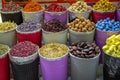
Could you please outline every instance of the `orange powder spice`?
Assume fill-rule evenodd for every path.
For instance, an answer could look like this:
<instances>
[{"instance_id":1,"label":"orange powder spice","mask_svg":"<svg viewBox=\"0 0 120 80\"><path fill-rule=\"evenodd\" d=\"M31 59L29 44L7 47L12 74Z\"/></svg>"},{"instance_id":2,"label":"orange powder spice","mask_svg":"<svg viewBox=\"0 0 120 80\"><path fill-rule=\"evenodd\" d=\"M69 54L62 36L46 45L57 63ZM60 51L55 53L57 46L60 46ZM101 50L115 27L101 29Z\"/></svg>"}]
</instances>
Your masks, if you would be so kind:
<instances>
[{"instance_id":1,"label":"orange powder spice","mask_svg":"<svg viewBox=\"0 0 120 80\"><path fill-rule=\"evenodd\" d=\"M27 4L26 5L23 9L23 11L28 12L34 12L39 11L43 9L41 5L40 7L40 4L36 2L30 1L32 2L30 2Z\"/></svg>"}]
</instances>

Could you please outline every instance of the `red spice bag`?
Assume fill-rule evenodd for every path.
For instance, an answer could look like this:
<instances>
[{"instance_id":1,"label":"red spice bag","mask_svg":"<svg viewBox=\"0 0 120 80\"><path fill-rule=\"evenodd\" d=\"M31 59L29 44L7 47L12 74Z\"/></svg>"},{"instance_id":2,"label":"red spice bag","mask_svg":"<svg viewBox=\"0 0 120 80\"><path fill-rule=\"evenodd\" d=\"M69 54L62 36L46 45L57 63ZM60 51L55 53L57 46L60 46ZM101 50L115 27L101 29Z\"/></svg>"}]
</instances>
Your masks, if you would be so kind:
<instances>
[{"instance_id":1,"label":"red spice bag","mask_svg":"<svg viewBox=\"0 0 120 80\"><path fill-rule=\"evenodd\" d=\"M41 25L37 22L36 22L33 20L27 20L25 21L16 28L17 34L17 38L18 42L29 41L30 41L35 44L36 44L41 47L42 38L42 34Z\"/></svg>"},{"instance_id":2,"label":"red spice bag","mask_svg":"<svg viewBox=\"0 0 120 80\"><path fill-rule=\"evenodd\" d=\"M8 46L8 51L6 52L2 55L0 55L0 80L10 80L10 71L9 62L9 58L7 53L9 52L9 48Z\"/></svg>"},{"instance_id":3,"label":"red spice bag","mask_svg":"<svg viewBox=\"0 0 120 80\"><path fill-rule=\"evenodd\" d=\"M42 34L42 30L40 30L38 31L29 33L25 32L26 33L22 32L18 32L17 30L17 36L18 42L29 41L30 41L40 46L41 47Z\"/></svg>"},{"instance_id":4,"label":"red spice bag","mask_svg":"<svg viewBox=\"0 0 120 80\"><path fill-rule=\"evenodd\" d=\"M108 17L111 19L114 19L115 17L115 10L106 12L102 11L104 12L100 11L102 12L94 10L93 9L92 16L93 20L96 24L97 22L98 21L102 19L104 19Z\"/></svg>"}]
</instances>

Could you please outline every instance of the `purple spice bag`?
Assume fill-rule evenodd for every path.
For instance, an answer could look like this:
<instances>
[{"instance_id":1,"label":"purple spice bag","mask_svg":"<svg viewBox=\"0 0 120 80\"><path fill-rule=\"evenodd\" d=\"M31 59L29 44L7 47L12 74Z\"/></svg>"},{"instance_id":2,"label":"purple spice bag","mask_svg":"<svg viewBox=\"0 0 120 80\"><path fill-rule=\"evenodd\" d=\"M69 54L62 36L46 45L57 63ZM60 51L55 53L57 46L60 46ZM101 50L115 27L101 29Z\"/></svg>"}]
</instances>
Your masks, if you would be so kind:
<instances>
[{"instance_id":1,"label":"purple spice bag","mask_svg":"<svg viewBox=\"0 0 120 80\"><path fill-rule=\"evenodd\" d=\"M59 12L51 12L45 11L45 22L47 22L53 19L57 19L65 24L67 23L67 11Z\"/></svg>"},{"instance_id":2,"label":"purple spice bag","mask_svg":"<svg viewBox=\"0 0 120 80\"><path fill-rule=\"evenodd\" d=\"M41 68L42 72L43 80L67 80L68 78L68 54L64 56L57 59L48 59L44 58L41 56L40 55L40 60Z\"/></svg>"},{"instance_id":3,"label":"purple spice bag","mask_svg":"<svg viewBox=\"0 0 120 80\"><path fill-rule=\"evenodd\" d=\"M111 32L106 31L102 31L98 29L96 29L96 33L95 40L96 43L99 47L101 51L100 59L100 63L102 63L102 52L103 54L102 48L106 43L106 39L111 36L115 34L119 34L120 32L120 31L113 31L115 32L111 31Z\"/></svg>"},{"instance_id":4,"label":"purple spice bag","mask_svg":"<svg viewBox=\"0 0 120 80\"><path fill-rule=\"evenodd\" d=\"M120 21L120 10L116 10L116 20L119 21Z\"/></svg>"}]
</instances>

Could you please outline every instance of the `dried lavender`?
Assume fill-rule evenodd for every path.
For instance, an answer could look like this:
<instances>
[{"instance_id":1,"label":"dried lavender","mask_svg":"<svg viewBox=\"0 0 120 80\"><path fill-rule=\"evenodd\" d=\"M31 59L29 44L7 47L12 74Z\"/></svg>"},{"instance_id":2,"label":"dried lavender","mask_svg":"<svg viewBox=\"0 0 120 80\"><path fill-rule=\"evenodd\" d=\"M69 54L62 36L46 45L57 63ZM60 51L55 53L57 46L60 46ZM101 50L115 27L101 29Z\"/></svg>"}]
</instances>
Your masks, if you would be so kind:
<instances>
[{"instance_id":1,"label":"dried lavender","mask_svg":"<svg viewBox=\"0 0 120 80\"><path fill-rule=\"evenodd\" d=\"M40 29L40 24L39 23L32 20L27 20L25 21L17 27L17 30L23 32L30 32L35 31Z\"/></svg>"}]
</instances>

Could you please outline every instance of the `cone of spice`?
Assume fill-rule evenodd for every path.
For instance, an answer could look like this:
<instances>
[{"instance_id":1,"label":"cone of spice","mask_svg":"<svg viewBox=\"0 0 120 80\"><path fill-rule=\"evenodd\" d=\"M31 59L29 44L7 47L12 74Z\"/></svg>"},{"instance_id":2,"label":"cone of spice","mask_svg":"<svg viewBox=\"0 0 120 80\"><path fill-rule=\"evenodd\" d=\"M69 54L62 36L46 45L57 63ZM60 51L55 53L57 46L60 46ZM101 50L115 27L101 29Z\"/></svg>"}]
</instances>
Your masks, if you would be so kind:
<instances>
[{"instance_id":1,"label":"cone of spice","mask_svg":"<svg viewBox=\"0 0 120 80\"><path fill-rule=\"evenodd\" d=\"M31 19L37 22L40 22L42 25L44 20L43 21L44 16L43 18L44 12L44 8L38 3L33 1L29 1L31 2L28 2L22 10L23 19L26 20Z\"/></svg>"},{"instance_id":2,"label":"cone of spice","mask_svg":"<svg viewBox=\"0 0 120 80\"><path fill-rule=\"evenodd\" d=\"M8 4L1 9L1 16L3 23L5 21L9 21L14 22L19 25L20 24L23 22L22 14L21 11L22 7L15 3L16 2L10 1Z\"/></svg>"}]
</instances>

